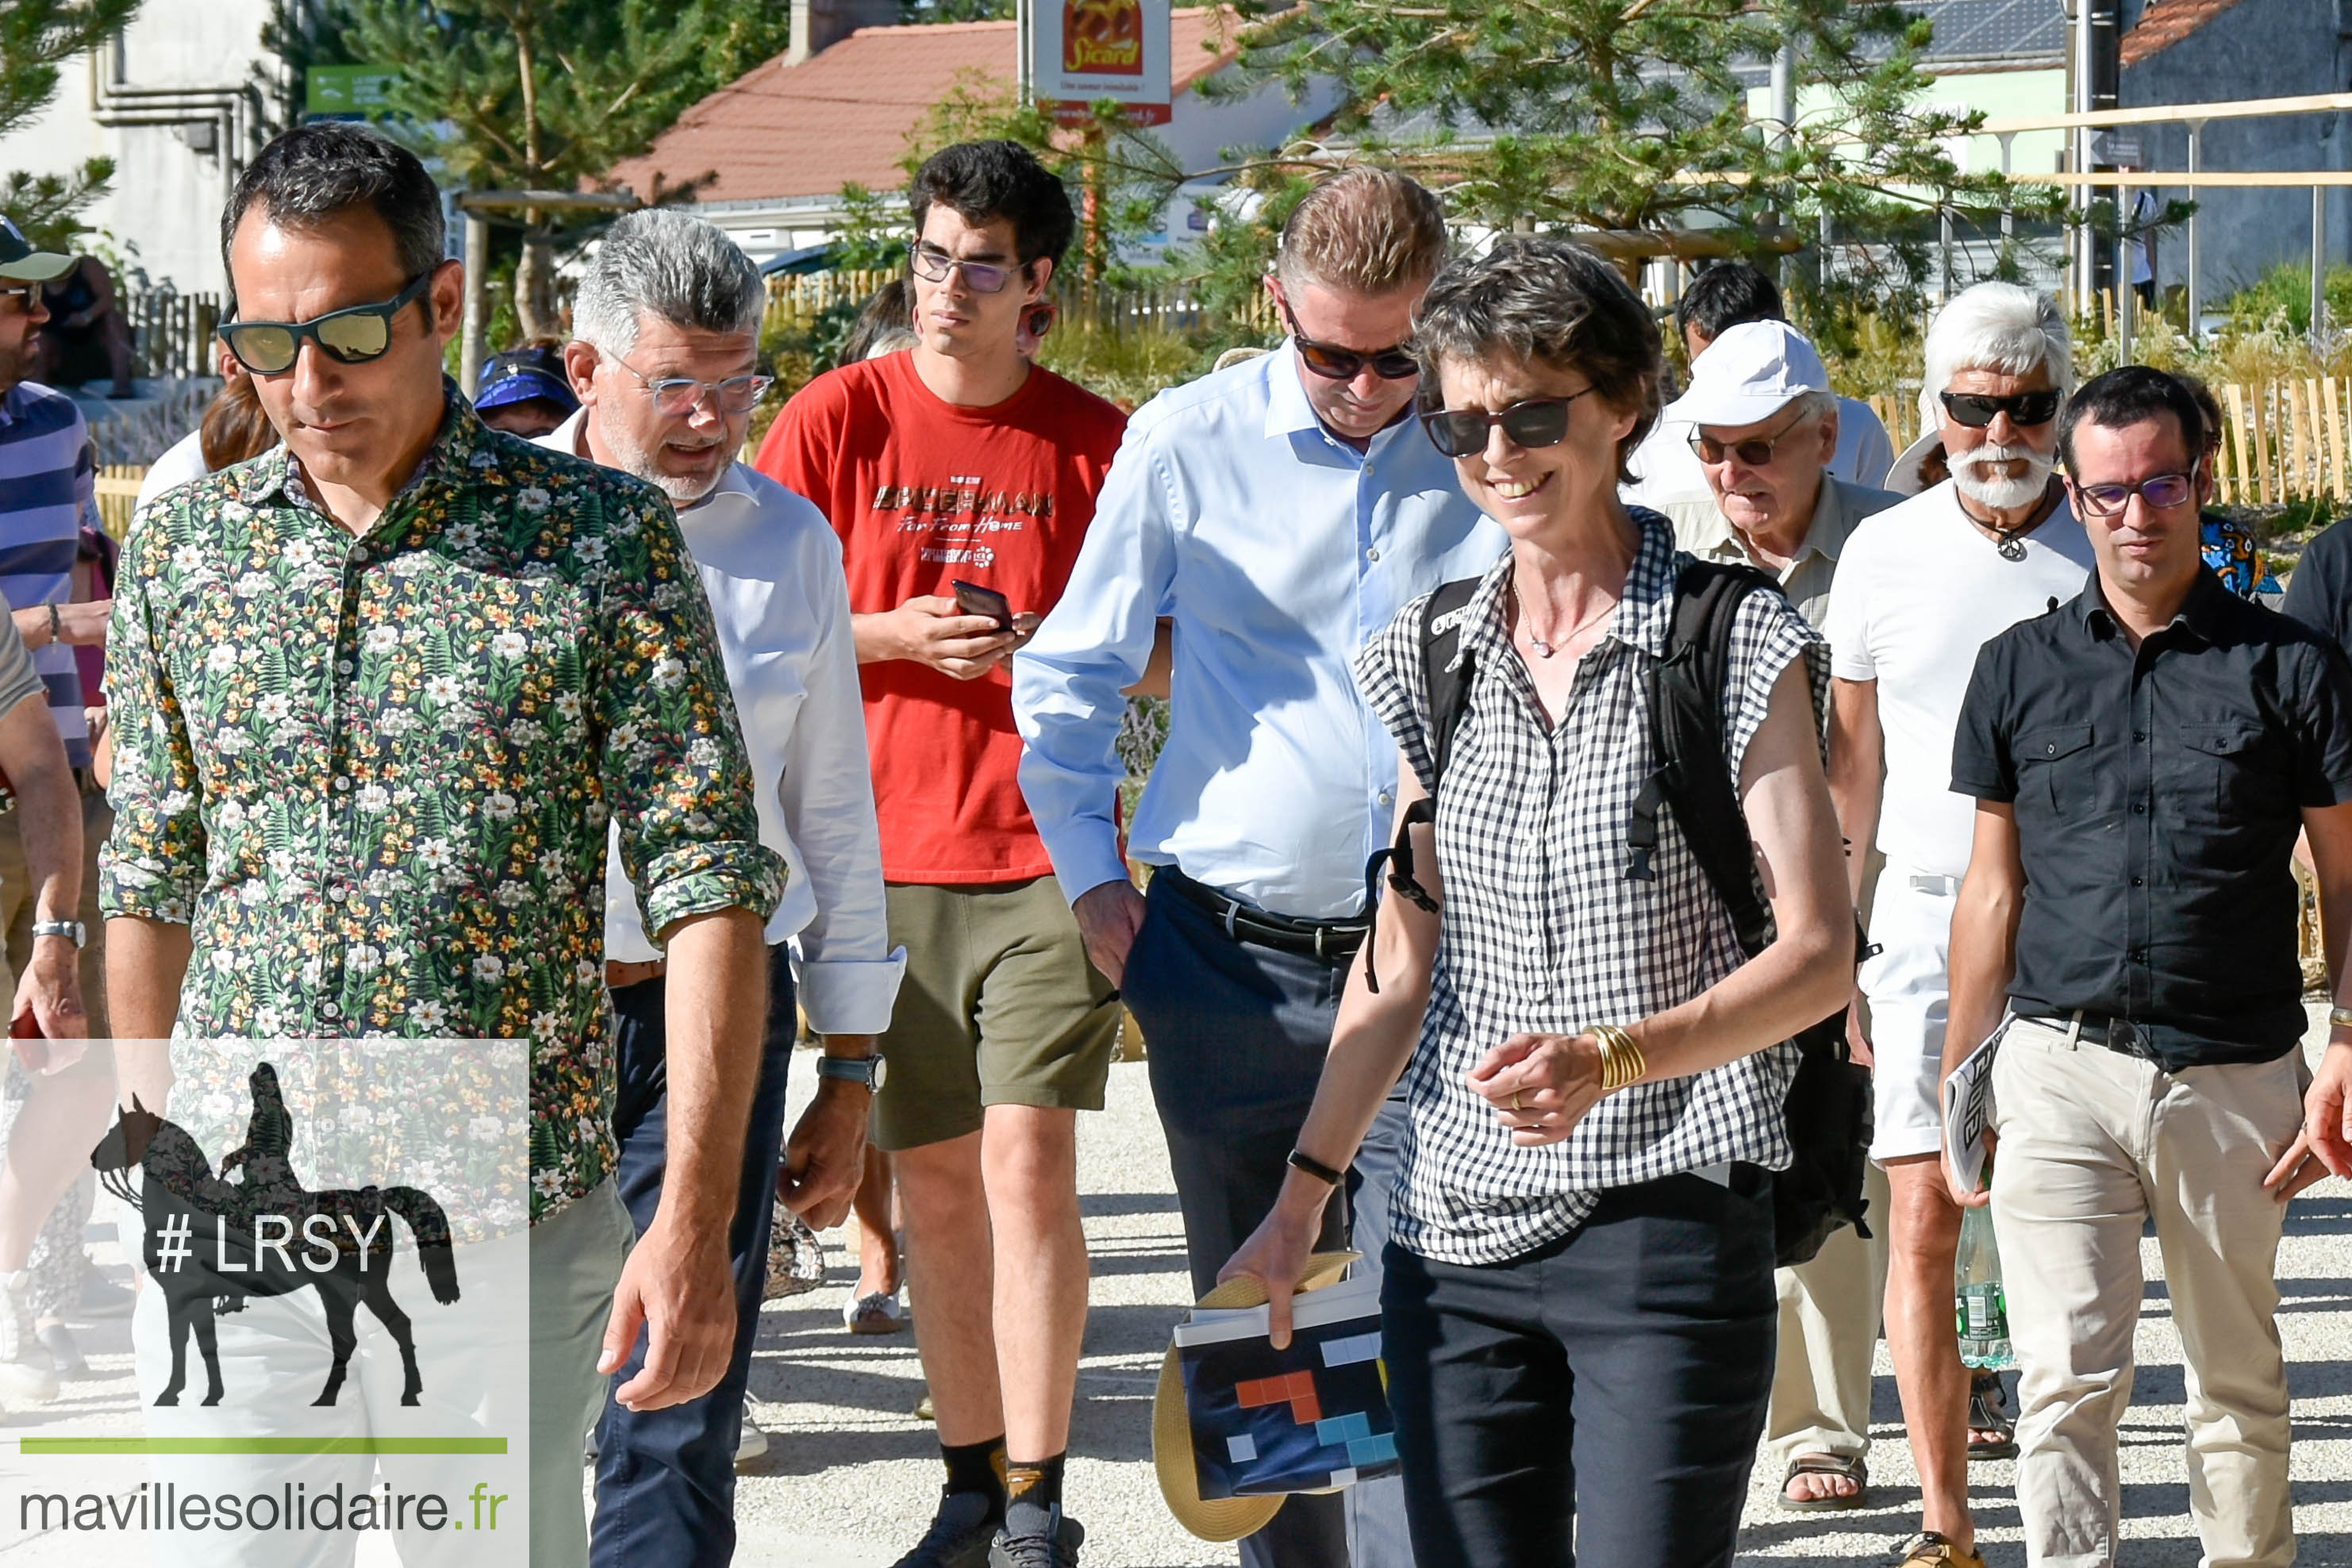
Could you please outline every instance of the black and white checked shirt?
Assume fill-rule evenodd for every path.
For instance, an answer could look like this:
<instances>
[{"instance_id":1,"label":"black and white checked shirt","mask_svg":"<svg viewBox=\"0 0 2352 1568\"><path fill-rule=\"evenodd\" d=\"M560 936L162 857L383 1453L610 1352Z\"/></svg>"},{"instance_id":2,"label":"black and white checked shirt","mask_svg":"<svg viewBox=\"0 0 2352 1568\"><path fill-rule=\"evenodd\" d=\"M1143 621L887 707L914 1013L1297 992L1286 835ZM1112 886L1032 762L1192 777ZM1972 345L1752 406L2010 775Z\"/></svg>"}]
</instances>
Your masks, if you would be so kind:
<instances>
[{"instance_id":1,"label":"black and white checked shirt","mask_svg":"<svg viewBox=\"0 0 2352 1568\"><path fill-rule=\"evenodd\" d=\"M1668 809L1661 814L1654 880L1628 880L1628 813L1653 764L1645 672L1666 647L1676 573L1691 558L1677 552L1666 519L1635 508L1643 539L1602 641L1579 662L1570 702L1556 729L1547 731L1528 676L1505 628L1511 556L1492 566L1465 610L1459 646L1476 661L1468 703L1437 798L1436 847L1444 883L1441 934L1425 1023L1404 1081L1412 1116L1395 1200L1394 1239L1421 1257L1469 1266L1508 1261L1572 1231L1592 1211L1601 1191L1736 1161L1782 1169L1790 1160L1781 1108L1796 1059L1786 1043L1694 1077L1633 1086L1604 1099L1562 1142L1519 1148L1464 1077L1485 1052L1517 1032L1570 1033L1594 1023L1628 1024L1689 999L1731 973L1742 961L1730 921ZM1726 695L1727 763L1736 775L1776 682L1794 658L1806 659L1825 738L1828 647L1779 595L1747 598L1735 624ZM1411 604L1358 657L1359 682L1425 785L1431 779L1421 640L1424 597Z\"/></svg>"}]
</instances>

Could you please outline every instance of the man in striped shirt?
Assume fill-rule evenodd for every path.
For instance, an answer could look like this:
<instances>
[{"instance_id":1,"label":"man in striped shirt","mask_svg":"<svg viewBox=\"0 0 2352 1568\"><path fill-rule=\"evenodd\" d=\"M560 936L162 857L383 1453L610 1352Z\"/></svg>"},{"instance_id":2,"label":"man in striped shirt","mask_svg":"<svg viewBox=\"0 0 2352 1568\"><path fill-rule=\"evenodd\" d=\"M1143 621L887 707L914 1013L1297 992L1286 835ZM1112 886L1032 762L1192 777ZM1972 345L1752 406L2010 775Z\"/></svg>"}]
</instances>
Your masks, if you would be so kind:
<instances>
[{"instance_id":1,"label":"man in striped shirt","mask_svg":"<svg viewBox=\"0 0 2352 1568\"><path fill-rule=\"evenodd\" d=\"M45 1036L102 1037L106 1033L95 869L88 858L104 840L111 814L91 779L89 742L75 645L102 646L110 604L71 602L83 521L94 517L95 463L85 419L71 397L28 380L45 311L40 285L71 267L71 258L37 250L13 223L0 216L0 590L31 657L79 794L79 843L53 842L72 823L30 813L27 802L0 815L0 993L18 995L11 1014L32 1010ZM55 1390L56 1360L36 1333L36 1318L54 1318L78 1296L82 1270L69 1255L32 1269L36 1242L105 1125L113 1097L113 1060L109 1048L94 1043L54 1075L38 1077L15 1126L0 1185L0 1398L43 1398ZM78 1252L78 1224L64 1245Z\"/></svg>"}]
</instances>

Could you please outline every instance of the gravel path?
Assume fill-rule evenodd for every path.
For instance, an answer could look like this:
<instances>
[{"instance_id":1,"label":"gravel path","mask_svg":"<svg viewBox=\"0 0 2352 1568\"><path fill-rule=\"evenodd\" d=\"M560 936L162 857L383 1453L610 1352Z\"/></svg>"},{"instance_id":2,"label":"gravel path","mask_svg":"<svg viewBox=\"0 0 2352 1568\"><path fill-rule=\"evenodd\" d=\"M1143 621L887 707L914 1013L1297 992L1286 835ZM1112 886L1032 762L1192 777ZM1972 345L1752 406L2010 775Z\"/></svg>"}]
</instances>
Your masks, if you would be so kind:
<instances>
[{"instance_id":1,"label":"gravel path","mask_svg":"<svg viewBox=\"0 0 2352 1568\"><path fill-rule=\"evenodd\" d=\"M832 1284L811 1295L769 1306L751 1387L772 1447L740 1482L740 1563L770 1568L885 1568L919 1532L934 1503L940 1473L932 1430L910 1414L923 1389L910 1334L853 1338L840 1325L855 1268L842 1231L831 1237ZM1087 1568L1164 1568L1236 1562L1234 1551L1192 1539L1164 1511L1150 1464L1149 1406L1160 1355L1187 1300L1176 1201L1142 1064L1114 1067L1107 1111L1081 1119L1083 1205L1094 1262L1093 1304L1080 1379L1066 1489L1073 1513L1088 1527ZM2352 1565L2352 1188L2331 1181L2297 1202L2282 1259L2283 1323L2294 1395L2296 1517L2303 1564ZM2142 1244L2149 1282L2137 1340L2139 1375L2122 1437L2131 1568L2190 1568L2200 1557L2190 1523L2180 1441L2183 1388L2179 1347L2152 1237ZM1741 1542L1740 1567L1885 1562L1896 1540L1915 1527L1918 1496L1883 1344L1874 1408L1873 1510L1828 1516L1788 1514L1773 1507L1773 1477L1757 1475ZM1979 1515L1991 1568L2022 1564L2010 1463L1976 1466ZM801 1058L794 1086L805 1096L814 1078Z\"/></svg>"}]
</instances>

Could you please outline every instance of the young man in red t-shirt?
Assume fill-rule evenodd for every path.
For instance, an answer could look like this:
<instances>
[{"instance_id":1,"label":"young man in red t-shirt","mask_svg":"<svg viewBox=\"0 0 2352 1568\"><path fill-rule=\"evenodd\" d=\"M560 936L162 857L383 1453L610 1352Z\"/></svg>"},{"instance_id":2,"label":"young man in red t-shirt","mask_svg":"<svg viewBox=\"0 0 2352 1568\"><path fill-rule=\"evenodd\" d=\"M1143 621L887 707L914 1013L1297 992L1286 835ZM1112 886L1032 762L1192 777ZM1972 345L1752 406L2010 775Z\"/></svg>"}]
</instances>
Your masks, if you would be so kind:
<instances>
[{"instance_id":1,"label":"young man in red t-shirt","mask_svg":"<svg viewBox=\"0 0 2352 1568\"><path fill-rule=\"evenodd\" d=\"M830 372L793 398L764 441L756 466L823 509L842 538L863 687L893 943L906 946L910 964L882 1051L888 1071L876 1105L875 1142L893 1153L906 1216L917 1333L949 1475L937 1519L900 1568L981 1568L991 1561L1034 1568L1074 1565L1082 1531L1061 1515L1062 1469L1087 1306L1087 1265L1076 1186L1075 1112L1101 1108L1118 1016L1115 992L1090 963L1019 788L1008 660L1062 593L1125 423L1112 405L1023 359L1015 339L1028 308L1044 299L1076 223L1062 184L1015 142L950 146L925 163L912 184L914 349ZM958 580L1002 594L1012 623L958 609Z\"/></svg>"}]
</instances>

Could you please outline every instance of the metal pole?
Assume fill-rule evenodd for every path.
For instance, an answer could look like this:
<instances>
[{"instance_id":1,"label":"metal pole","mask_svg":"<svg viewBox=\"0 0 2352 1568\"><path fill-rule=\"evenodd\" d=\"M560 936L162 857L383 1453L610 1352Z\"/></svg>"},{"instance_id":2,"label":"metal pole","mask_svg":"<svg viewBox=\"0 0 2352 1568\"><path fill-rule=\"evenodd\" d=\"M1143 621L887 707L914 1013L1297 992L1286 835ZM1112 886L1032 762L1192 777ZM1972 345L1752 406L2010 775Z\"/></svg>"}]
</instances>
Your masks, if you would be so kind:
<instances>
[{"instance_id":1,"label":"metal pole","mask_svg":"<svg viewBox=\"0 0 2352 1568\"><path fill-rule=\"evenodd\" d=\"M1939 237L1941 302L1948 302L1953 296L1953 221L1950 209L1946 207L1939 210Z\"/></svg>"},{"instance_id":2,"label":"metal pole","mask_svg":"<svg viewBox=\"0 0 2352 1568\"><path fill-rule=\"evenodd\" d=\"M2003 132L1996 136L2000 149L2000 171L2005 182L2012 173L2014 132ZM2005 194L2000 223L2004 251L2013 243L2013 211Z\"/></svg>"},{"instance_id":3,"label":"metal pole","mask_svg":"<svg viewBox=\"0 0 2352 1568\"><path fill-rule=\"evenodd\" d=\"M2091 0L2074 0L2074 110L2080 114L2091 110L2093 92ZM2087 315L2096 310L2093 287L2095 237L2086 222L2079 228L2074 247L2077 310ZM2089 126L2078 126L2074 131L2072 167L2078 174L2090 172L2093 132ZM2074 205L2079 216L2086 216L2095 193L2090 185L2076 186Z\"/></svg>"},{"instance_id":4,"label":"metal pole","mask_svg":"<svg viewBox=\"0 0 2352 1568\"><path fill-rule=\"evenodd\" d=\"M2116 279L2116 326L2119 365L2133 363L2134 313L2138 301L2137 293L2128 281L2129 270L2125 248L2129 241L2121 241L2118 247Z\"/></svg>"},{"instance_id":5,"label":"metal pole","mask_svg":"<svg viewBox=\"0 0 2352 1568\"><path fill-rule=\"evenodd\" d=\"M1015 11L1016 27L1016 103L1024 106L1032 100L1034 84L1031 37L1034 0L1016 0Z\"/></svg>"},{"instance_id":6,"label":"metal pole","mask_svg":"<svg viewBox=\"0 0 2352 1568\"><path fill-rule=\"evenodd\" d=\"M2186 225L2187 268L2186 296L2189 334L2193 342L2201 336L2201 288L2199 214L2193 209ZM2188 170L2192 175L2200 172L2201 162L2201 132L2204 121L2200 120L2188 121L2189 135ZM2192 202L2198 202L2198 187L2192 184L2190 194Z\"/></svg>"},{"instance_id":7,"label":"metal pole","mask_svg":"<svg viewBox=\"0 0 2352 1568\"><path fill-rule=\"evenodd\" d=\"M2326 330L2325 271L2326 248L2325 235L2326 187L2315 185L2312 189L2312 219L2310 307L2311 338L2315 347L2322 342Z\"/></svg>"},{"instance_id":8,"label":"metal pole","mask_svg":"<svg viewBox=\"0 0 2352 1568\"><path fill-rule=\"evenodd\" d=\"M487 315L486 290L488 265L489 228L487 220L478 212L467 211L465 216L464 262L465 286L460 375L461 389L467 398L474 396L486 354Z\"/></svg>"}]
</instances>

